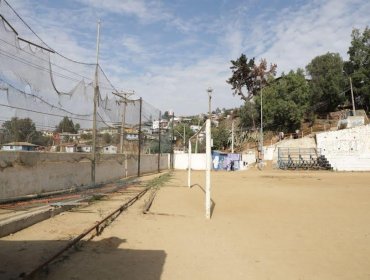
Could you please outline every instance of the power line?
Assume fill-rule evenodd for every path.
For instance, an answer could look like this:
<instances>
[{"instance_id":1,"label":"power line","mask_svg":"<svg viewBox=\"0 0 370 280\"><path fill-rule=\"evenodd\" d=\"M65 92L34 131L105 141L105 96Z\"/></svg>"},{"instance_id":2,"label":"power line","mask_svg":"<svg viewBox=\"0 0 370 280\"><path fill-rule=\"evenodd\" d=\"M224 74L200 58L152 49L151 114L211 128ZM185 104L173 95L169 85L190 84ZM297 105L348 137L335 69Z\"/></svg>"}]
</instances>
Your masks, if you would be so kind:
<instances>
[{"instance_id":1,"label":"power line","mask_svg":"<svg viewBox=\"0 0 370 280\"><path fill-rule=\"evenodd\" d=\"M90 63L80 62L69 58L63 55L56 51L43 41L41 37L29 26L26 22L15 10L6 0L3 1L7 4L7 5L22 22L42 43L50 49L62 57L75 63L89 65L97 65L94 63Z\"/></svg>"}]
</instances>

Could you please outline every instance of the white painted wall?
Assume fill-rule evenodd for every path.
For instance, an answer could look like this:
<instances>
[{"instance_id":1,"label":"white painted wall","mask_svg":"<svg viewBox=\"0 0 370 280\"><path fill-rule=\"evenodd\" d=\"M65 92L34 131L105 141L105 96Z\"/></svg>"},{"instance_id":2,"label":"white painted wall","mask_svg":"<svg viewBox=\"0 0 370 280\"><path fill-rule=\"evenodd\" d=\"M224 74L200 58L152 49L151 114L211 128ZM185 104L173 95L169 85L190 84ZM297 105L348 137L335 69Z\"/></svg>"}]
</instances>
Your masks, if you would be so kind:
<instances>
[{"instance_id":1,"label":"white painted wall","mask_svg":"<svg viewBox=\"0 0 370 280\"><path fill-rule=\"evenodd\" d=\"M194 170L205 170L206 168L206 154L204 153L199 153L195 154L191 154L191 169ZM188 154L174 154L174 169L183 170L187 170L188 168ZM243 161L248 163L248 165L255 163L256 158L254 153L250 153L246 154L242 154L242 160L238 163L242 170L243 170L247 169L247 165L245 168L243 165Z\"/></svg>"},{"instance_id":2,"label":"white painted wall","mask_svg":"<svg viewBox=\"0 0 370 280\"><path fill-rule=\"evenodd\" d=\"M191 169L194 170L205 170L206 166L206 154L204 153L199 153L195 154L191 154ZM188 168L188 154L174 154L174 169L185 170Z\"/></svg>"},{"instance_id":3,"label":"white painted wall","mask_svg":"<svg viewBox=\"0 0 370 280\"><path fill-rule=\"evenodd\" d=\"M326 157L334 169L340 171L370 171L370 125L334 131L318 133L316 136L317 146Z\"/></svg>"}]
</instances>

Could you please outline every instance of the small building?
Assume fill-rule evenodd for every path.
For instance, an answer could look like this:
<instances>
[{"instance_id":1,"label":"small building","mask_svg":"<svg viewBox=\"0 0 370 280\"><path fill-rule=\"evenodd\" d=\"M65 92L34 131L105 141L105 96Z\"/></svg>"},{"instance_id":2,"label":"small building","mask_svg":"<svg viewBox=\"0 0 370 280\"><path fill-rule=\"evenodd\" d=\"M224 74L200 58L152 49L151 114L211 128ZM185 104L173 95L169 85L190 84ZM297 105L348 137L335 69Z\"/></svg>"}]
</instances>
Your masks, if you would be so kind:
<instances>
[{"instance_id":1,"label":"small building","mask_svg":"<svg viewBox=\"0 0 370 280\"><path fill-rule=\"evenodd\" d=\"M127 133L126 135L126 139L129 141L136 141L140 138L139 137L138 133Z\"/></svg>"},{"instance_id":2,"label":"small building","mask_svg":"<svg viewBox=\"0 0 370 280\"><path fill-rule=\"evenodd\" d=\"M1 150L8 151L35 151L38 146L31 143L25 142L12 142L10 143L4 144L1 149Z\"/></svg>"},{"instance_id":3,"label":"small building","mask_svg":"<svg viewBox=\"0 0 370 280\"><path fill-rule=\"evenodd\" d=\"M80 144L79 143L76 147L76 152L79 152L88 153L92 152L92 145Z\"/></svg>"},{"instance_id":4,"label":"small building","mask_svg":"<svg viewBox=\"0 0 370 280\"><path fill-rule=\"evenodd\" d=\"M109 145L107 146L103 146L101 150L102 153L105 154L116 154L117 152L117 147L113 145Z\"/></svg>"},{"instance_id":5,"label":"small building","mask_svg":"<svg viewBox=\"0 0 370 280\"><path fill-rule=\"evenodd\" d=\"M65 152L68 153L73 153L77 151L77 145L75 144L69 144L65 145Z\"/></svg>"}]
</instances>

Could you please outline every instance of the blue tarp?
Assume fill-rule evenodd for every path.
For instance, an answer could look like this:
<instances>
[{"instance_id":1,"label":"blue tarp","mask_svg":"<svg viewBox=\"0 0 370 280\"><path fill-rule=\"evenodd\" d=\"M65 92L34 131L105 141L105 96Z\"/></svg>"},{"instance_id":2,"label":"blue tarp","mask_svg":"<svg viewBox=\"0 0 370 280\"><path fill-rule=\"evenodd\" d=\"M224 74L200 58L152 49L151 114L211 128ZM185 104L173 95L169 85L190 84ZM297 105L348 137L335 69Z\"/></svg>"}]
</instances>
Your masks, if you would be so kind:
<instances>
[{"instance_id":1,"label":"blue tarp","mask_svg":"<svg viewBox=\"0 0 370 280\"><path fill-rule=\"evenodd\" d=\"M226 170L230 171L231 169L235 170L239 170L240 168L239 164L240 158L240 154L225 153L218 151L213 151L212 154L212 160L213 170Z\"/></svg>"}]
</instances>

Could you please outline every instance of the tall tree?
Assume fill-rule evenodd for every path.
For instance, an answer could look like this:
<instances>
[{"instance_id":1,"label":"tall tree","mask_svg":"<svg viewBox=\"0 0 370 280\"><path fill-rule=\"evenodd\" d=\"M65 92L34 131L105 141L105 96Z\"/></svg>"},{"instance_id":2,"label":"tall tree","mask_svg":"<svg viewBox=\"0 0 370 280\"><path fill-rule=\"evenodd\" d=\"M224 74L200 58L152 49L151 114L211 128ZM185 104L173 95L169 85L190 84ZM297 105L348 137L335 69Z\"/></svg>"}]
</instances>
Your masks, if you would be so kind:
<instances>
[{"instance_id":1,"label":"tall tree","mask_svg":"<svg viewBox=\"0 0 370 280\"><path fill-rule=\"evenodd\" d=\"M211 132L213 140L213 149L219 150L223 150L227 148L228 146L228 142L230 134L230 132L224 125L220 125L220 126L216 128L212 128L212 132Z\"/></svg>"},{"instance_id":2,"label":"tall tree","mask_svg":"<svg viewBox=\"0 0 370 280\"><path fill-rule=\"evenodd\" d=\"M300 128L301 121L303 118L309 106L309 86L306 80L302 69L298 69L296 72L290 71L287 75L283 74L280 78L269 82L269 85L262 89L263 99L263 125L265 129L275 131L293 132L295 130ZM254 99L256 111L260 112L260 92ZM258 115L256 119L259 126L260 124L260 116Z\"/></svg>"},{"instance_id":3,"label":"tall tree","mask_svg":"<svg viewBox=\"0 0 370 280\"><path fill-rule=\"evenodd\" d=\"M240 117L240 126L241 128L251 130L251 129L255 130L256 126L256 121L259 117L259 114L257 110L256 105L255 103L250 101L246 101L242 107L241 107L239 115Z\"/></svg>"},{"instance_id":4,"label":"tall tree","mask_svg":"<svg viewBox=\"0 0 370 280\"><path fill-rule=\"evenodd\" d=\"M74 125L73 121L67 117L65 116L60 122L56 128L55 132L62 132L77 133L77 129L79 129L79 124Z\"/></svg>"},{"instance_id":5,"label":"tall tree","mask_svg":"<svg viewBox=\"0 0 370 280\"><path fill-rule=\"evenodd\" d=\"M311 77L310 88L311 86L311 105L314 112L320 113L324 113L336 110L337 106L341 104L345 99L344 92L346 83L344 74L343 73L343 61L338 53L332 53L328 52L327 54L321 55L314 58L305 68Z\"/></svg>"},{"instance_id":6,"label":"tall tree","mask_svg":"<svg viewBox=\"0 0 370 280\"><path fill-rule=\"evenodd\" d=\"M40 133L36 130L36 127L32 120L28 118L20 119L16 117L14 117L9 121L5 121L2 125L2 127L4 131L4 142L16 142L31 141L33 137L38 136L39 136Z\"/></svg>"},{"instance_id":7,"label":"tall tree","mask_svg":"<svg viewBox=\"0 0 370 280\"><path fill-rule=\"evenodd\" d=\"M232 75L227 81L232 87L233 95L238 95L242 100L246 101L252 99L257 93L260 87L266 85L267 79L271 76L275 76L276 72L277 64L271 64L269 68L268 68L266 59L262 59L258 65L255 62L255 58L248 60L244 53L240 56L237 60L231 60L232 65L230 68L232 71Z\"/></svg>"},{"instance_id":8,"label":"tall tree","mask_svg":"<svg viewBox=\"0 0 370 280\"><path fill-rule=\"evenodd\" d=\"M352 38L351 45L348 51L349 57L349 61L345 62L345 72L352 78L355 95L356 105L368 111L370 110L370 28L366 27L362 34L359 29L353 29L352 34Z\"/></svg>"}]
</instances>

